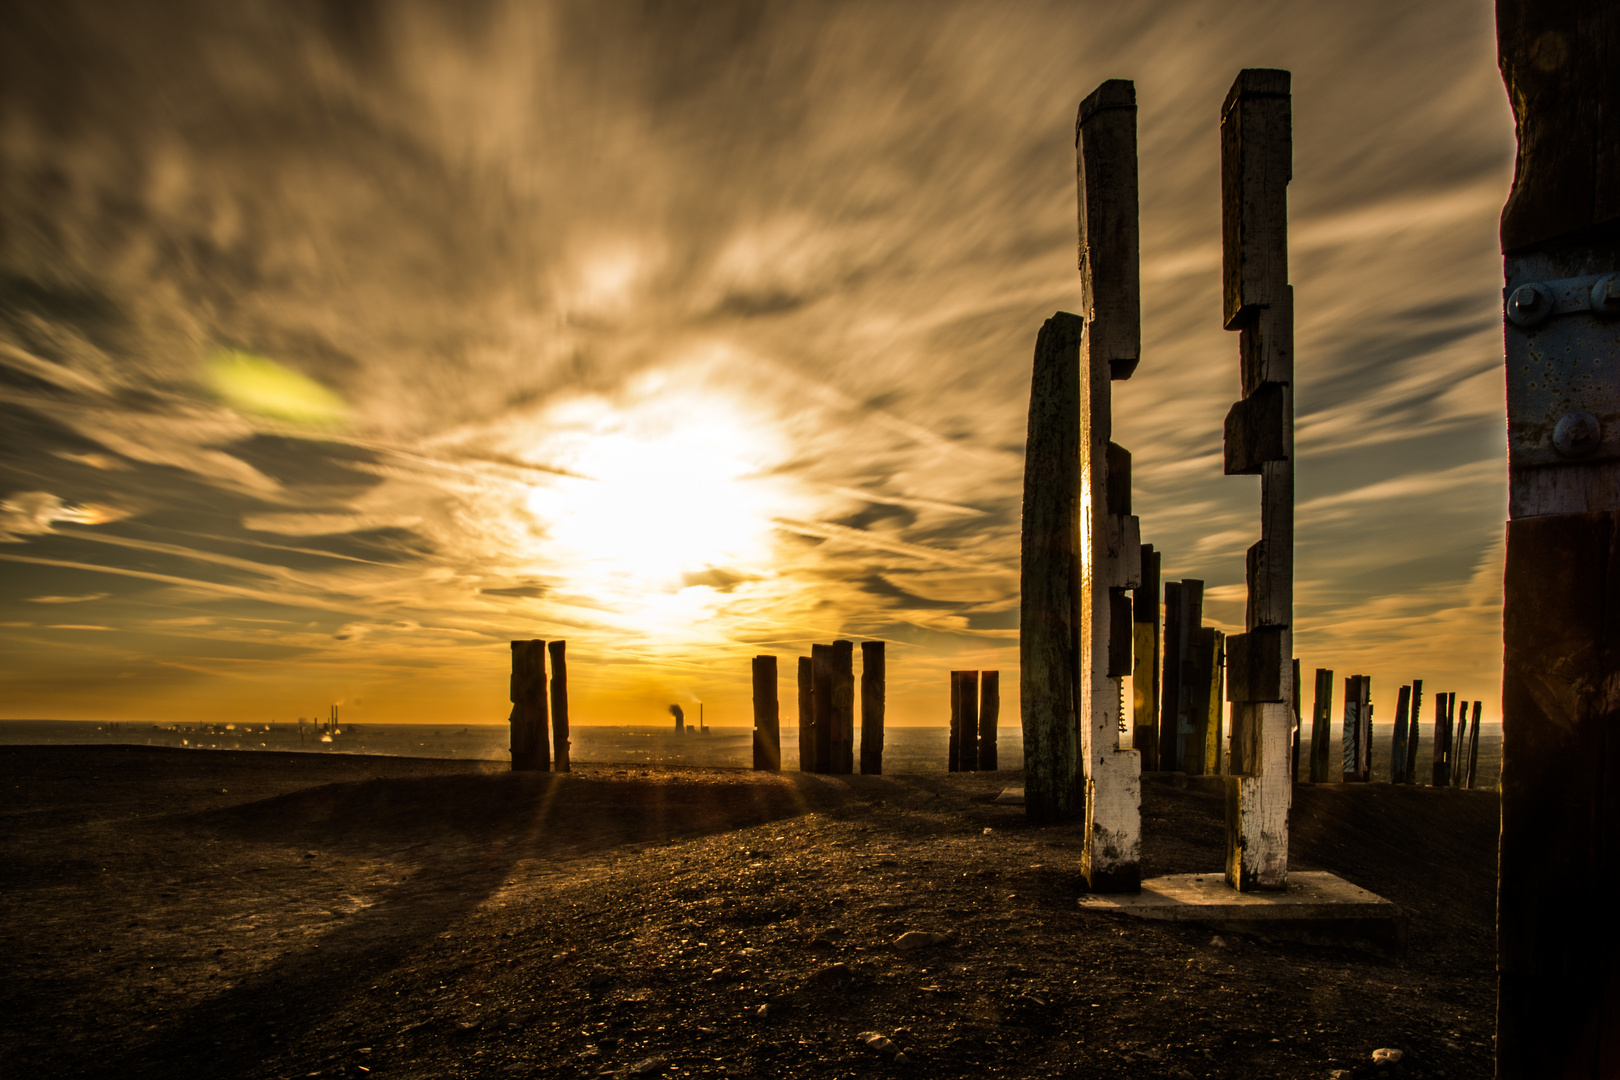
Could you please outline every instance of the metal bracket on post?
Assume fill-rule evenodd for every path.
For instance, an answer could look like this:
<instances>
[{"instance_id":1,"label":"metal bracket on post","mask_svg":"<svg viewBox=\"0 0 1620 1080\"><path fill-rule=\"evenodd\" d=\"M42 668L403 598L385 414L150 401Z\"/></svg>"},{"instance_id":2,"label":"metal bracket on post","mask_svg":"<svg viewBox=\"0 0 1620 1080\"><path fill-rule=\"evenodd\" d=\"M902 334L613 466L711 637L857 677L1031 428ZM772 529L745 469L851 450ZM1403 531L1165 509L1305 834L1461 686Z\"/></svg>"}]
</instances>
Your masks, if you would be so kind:
<instances>
[{"instance_id":1,"label":"metal bracket on post","mask_svg":"<svg viewBox=\"0 0 1620 1080\"><path fill-rule=\"evenodd\" d=\"M1620 459L1620 361L1620 274L1611 273L1549 279L1540 276L1555 271L1548 258L1527 257L1507 260L1509 279L1504 298L1509 450L1512 467L1555 465Z\"/></svg>"}]
</instances>

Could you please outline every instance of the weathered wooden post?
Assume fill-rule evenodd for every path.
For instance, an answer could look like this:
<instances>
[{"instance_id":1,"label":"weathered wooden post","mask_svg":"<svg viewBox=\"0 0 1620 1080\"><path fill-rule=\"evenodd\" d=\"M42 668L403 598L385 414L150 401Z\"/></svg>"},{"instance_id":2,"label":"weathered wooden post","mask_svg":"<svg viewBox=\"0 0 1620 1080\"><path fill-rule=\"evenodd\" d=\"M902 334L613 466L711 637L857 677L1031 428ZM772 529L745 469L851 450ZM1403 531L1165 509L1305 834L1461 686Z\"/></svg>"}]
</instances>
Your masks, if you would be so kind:
<instances>
[{"instance_id":1,"label":"weathered wooden post","mask_svg":"<svg viewBox=\"0 0 1620 1080\"><path fill-rule=\"evenodd\" d=\"M1615 644L1620 613L1620 343L1620 9L1614 3L1496 0L1499 62L1516 119L1518 150L1514 184L1500 223L1504 266L1506 386L1510 494L1504 593L1503 749L1498 910L1498 1080L1550 1077L1594 1080L1620 1073L1620 938L1613 904L1620 891L1620 651Z\"/></svg>"},{"instance_id":2,"label":"weathered wooden post","mask_svg":"<svg viewBox=\"0 0 1620 1080\"><path fill-rule=\"evenodd\" d=\"M1160 588L1161 554L1145 543L1142 547L1142 583L1133 593L1133 719L1132 742L1140 757L1142 771L1159 769L1158 736L1158 695L1160 679Z\"/></svg>"},{"instance_id":3,"label":"weathered wooden post","mask_svg":"<svg viewBox=\"0 0 1620 1080\"><path fill-rule=\"evenodd\" d=\"M853 643L847 640L835 640L832 644L834 729L833 733L834 747L832 772L839 774L853 774L855 684L853 670Z\"/></svg>"},{"instance_id":4,"label":"weathered wooden post","mask_svg":"<svg viewBox=\"0 0 1620 1080\"><path fill-rule=\"evenodd\" d=\"M761 771L780 771L780 716L778 694L777 661L775 655L759 655L752 658L753 704L754 727L753 734L753 769Z\"/></svg>"},{"instance_id":5,"label":"weathered wooden post","mask_svg":"<svg viewBox=\"0 0 1620 1080\"><path fill-rule=\"evenodd\" d=\"M1412 700L1407 747L1407 756L1405 776L1405 783L1416 785L1418 781L1419 745L1421 730L1420 726L1423 695L1423 682L1419 679L1412 682Z\"/></svg>"},{"instance_id":6,"label":"weathered wooden post","mask_svg":"<svg viewBox=\"0 0 1620 1080\"><path fill-rule=\"evenodd\" d=\"M797 665L798 713L798 740L800 772L815 772L814 680L812 658L799 656Z\"/></svg>"},{"instance_id":7,"label":"weathered wooden post","mask_svg":"<svg viewBox=\"0 0 1620 1080\"><path fill-rule=\"evenodd\" d=\"M1412 690L1411 685L1404 685L1399 689L1392 734L1391 755L1391 784L1401 784L1406 781L1407 755L1407 746L1409 734L1409 718Z\"/></svg>"},{"instance_id":8,"label":"weathered wooden post","mask_svg":"<svg viewBox=\"0 0 1620 1080\"><path fill-rule=\"evenodd\" d=\"M962 700L965 671L952 670L950 674L950 725L947 768L949 772L957 772L962 770Z\"/></svg>"},{"instance_id":9,"label":"weathered wooden post","mask_svg":"<svg viewBox=\"0 0 1620 1080\"><path fill-rule=\"evenodd\" d=\"M1128 592L1141 584L1140 527L1131 510L1130 452L1111 441L1111 381L1129 379L1140 358L1140 298L1136 99L1132 82L1108 79L1080 104L1076 125L1076 160L1082 312L1088 323L1081 341L1079 663L1078 717L1087 824L1083 837L1081 872L1092 892L1135 891L1140 885L1140 756L1121 745L1122 679L1132 672L1133 612Z\"/></svg>"},{"instance_id":10,"label":"weathered wooden post","mask_svg":"<svg viewBox=\"0 0 1620 1080\"><path fill-rule=\"evenodd\" d=\"M1223 672L1222 655L1224 636L1210 627L1199 627L1196 632L1191 668L1186 680L1189 702L1189 717L1191 729L1183 744L1183 769L1190 775L1214 774L1220 771L1217 764L1221 755L1222 702L1220 697Z\"/></svg>"},{"instance_id":11,"label":"weathered wooden post","mask_svg":"<svg viewBox=\"0 0 1620 1080\"><path fill-rule=\"evenodd\" d=\"M1360 716L1362 695L1361 690L1361 676L1350 676L1345 679L1342 730L1342 782L1348 783L1361 781L1361 771L1363 728Z\"/></svg>"},{"instance_id":12,"label":"weathered wooden post","mask_svg":"<svg viewBox=\"0 0 1620 1080\"><path fill-rule=\"evenodd\" d=\"M832 771L834 759L834 673L833 646L815 643L812 647L812 702L814 710L815 745L815 773L828 773Z\"/></svg>"},{"instance_id":13,"label":"weathered wooden post","mask_svg":"<svg viewBox=\"0 0 1620 1080\"><path fill-rule=\"evenodd\" d=\"M1203 581L1196 579L1185 579L1180 582L1167 582L1164 586L1165 607L1163 680L1159 742L1161 770L1182 771L1188 768L1190 742L1193 736L1195 710L1191 700L1197 691L1198 665L1198 636L1201 629Z\"/></svg>"},{"instance_id":14,"label":"weathered wooden post","mask_svg":"<svg viewBox=\"0 0 1620 1080\"><path fill-rule=\"evenodd\" d=\"M1479 738L1483 701L1475 701L1473 707L1472 727L1469 738L1465 786L1470 790L1474 788L1477 769Z\"/></svg>"},{"instance_id":15,"label":"weathered wooden post","mask_svg":"<svg viewBox=\"0 0 1620 1080\"><path fill-rule=\"evenodd\" d=\"M1000 702L999 689L999 671L982 671L980 675L980 695L978 711L978 770L983 771L996 771L998 767L997 740Z\"/></svg>"},{"instance_id":16,"label":"weathered wooden post","mask_svg":"<svg viewBox=\"0 0 1620 1080\"><path fill-rule=\"evenodd\" d=\"M1293 726L1290 777L1297 783L1299 776L1299 759L1303 728L1302 715L1302 691L1301 666L1299 658L1295 657L1292 662L1292 691L1291 706Z\"/></svg>"},{"instance_id":17,"label":"weathered wooden post","mask_svg":"<svg viewBox=\"0 0 1620 1080\"><path fill-rule=\"evenodd\" d=\"M1433 772L1431 783L1433 787L1446 787L1449 781L1449 763L1448 744L1450 736L1450 726L1447 693L1435 694L1434 742L1433 747Z\"/></svg>"},{"instance_id":18,"label":"weathered wooden post","mask_svg":"<svg viewBox=\"0 0 1620 1080\"><path fill-rule=\"evenodd\" d=\"M515 640L510 643L512 655L512 670L510 682L510 696L513 706L510 717L510 743L513 771L547 771L550 766L546 696L546 656L544 640Z\"/></svg>"},{"instance_id":19,"label":"weathered wooden post","mask_svg":"<svg viewBox=\"0 0 1620 1080\"><path fill-rule=\"evenodd\" d=\"M1078 315L1059 312L1046 321L1038 336L1034 356L1024 478L1021 545L1020 696L1024 743L1026 815L1037 823L1074 818L1083 808L1078 761L1077 661L1074 647L1079 638L1075 600L1078 596L1080 355L1083 322ZM954 762L956 725L952 723ZM953 717L956 708L953 678Z\"/></svg>"},{"instance_id":20,"label":"weathered wooden post","mask_svg":"<svg viewBox=\"0 0 1620 1080\"><path fill-rule=\"evenodd\" d=\"M886 701L886 672L885 643L881 641L865 641L861 643L862 657L861 700L861 739L860 772L866 775L880 775L882 771Z\"/></svg>"},{"instance_id":21,"label":"weathered wooden post","mask_svg":"<svg viewBox=\"0 0 1620 1080\"><path fill-rule=\"evenodd\" d=\"M1331 719L1333 688L1333 672L1329 669L1316 669L1313 706L1312 741L1310 780L1313 784L1329 782L1331 750Z\"/></svg>"},{"instance_id":22,"label":"weathered wooden post","mask_svg":"<svg viewBox=\"0 0 1620 1080\"><path fill-rule=\"evenodd\" d=\"M1288 859L1288 819L1293 789L1288 776L1288 703L1291 699L1294 480L1293 465L1293 293L1288 281L1287 190L1292 168L1290 74L1277 69L1245 69L1238 75L1223 105L1221 121L1224 327L1240 333L1241 400L1229 411L1225 424L1225 472L1230 475L1260 474L1261 482L1261 539L1248 550L1246 631L1227 640L1234 752L1241 746L1245 775L1232 776L1227 787L1227 879L1235 889L1285 889Z\"/></svg>"},{"instance_id":23,"label":"weathered wooden post","mask_svg":"<svg viewBox=\"0 0 1620 1080\"><path fill-rule=\"evenodd\" d=\"M553 750L551 767L554 772L570 772L570 740L566 659L566 641L554 640L547 645L551 663L550 694L550 704Z\"/></svg>"},{"instance_id":24,"label":"weathered wooden post","mask_svg":"<svg viewBox=\"0 0 1620 1080\"><path fill-rule=\"evenodd\" d=\"M976 771L979 767L978 726L979 686L979 672L975 670L958 672L959 680L959 728L958 739L960 771Z\"/></svg>"},{"instance_id":25,"label":"weathered wooden post","mask_svg":"<svg viewBox=\"0 0 1620 1080\"><path fill-rule=\"evenodd\" d=\"M1467 786L1467 743L1469 702L1465 700L1458 711L1453 742L1452 762L1453 784L1460 789Z\"/></svg>"}]
</instances>

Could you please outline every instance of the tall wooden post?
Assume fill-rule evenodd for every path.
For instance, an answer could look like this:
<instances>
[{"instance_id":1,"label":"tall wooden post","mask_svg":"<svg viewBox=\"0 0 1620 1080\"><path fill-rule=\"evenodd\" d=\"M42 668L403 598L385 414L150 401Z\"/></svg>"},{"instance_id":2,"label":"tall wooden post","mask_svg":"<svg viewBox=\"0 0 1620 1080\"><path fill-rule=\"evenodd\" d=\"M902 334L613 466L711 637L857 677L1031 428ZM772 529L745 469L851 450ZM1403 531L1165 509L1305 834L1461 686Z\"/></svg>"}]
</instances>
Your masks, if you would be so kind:
<instances>
[{"instance_id":1,"label":"tall wooden post","mask_svg":"<svg viewBox=\"0 0 1620 1080\"><path fill-rule=\"evenodd\" d=\"M1299 778L1299 760L1303 730L1302 713L1302 691L1301 666L1299 658L1295 657L1292 662L1292 691L1291 706L1293 725L1290 774L1296 783Z\"/></svg>"},{"instance_id":2,"label":"tall wooden post","mask_svg":"<svg viewBox=\"0 0 1620 1080\"><path fill-rule=\"evenodd\" d=\"M860 773L867 775L880 775L882 771L886 701L886 672L885 643L881 641L865 641L861 643L862 659L861 698L861 733Z\"/></svg>"},{"instance_id":3,"label":"tall wooden post","mask_svg":"<svg viewBox=\"0 0 1620 1080\"><path fill-rule=\"evenodd\" d=\"M566 641L555 640L548 643L547 648L551 659L550 702L553 750L552 759L552 770L556 772L570 772L570 740L566 656Z\"/></svg>"},{"instance_id":4,"label":"tall wooden post","mask_svg":"<svg viewBox=\"0 0 1620 1080\"><path fill-rule=\"evenodd\" d=\"M998 767L997 743L1000 701L999 688L999 671L982 671L980 675L980 696L978 712L978 769L982 771L996 771Z\"/></svg>"},{"instance_id":5,"label":"tall wooden post","mask_svg":"<svg viewBox=\"0 0 1620 1080\"><path fill-rule=\"evenodd\" d=\"M1190 676L1187 680L1191 729L1184 742L1183 768L1190 776L1220 772L1217 766L1221 749L1222 703L1220 697L1224 635L1210 627L1199 627L1196 634Z\"/></svg>"},{"instance_id":6,"label":"tall wooden post","mask_svg":"<svg viewBox=\"0 0 1620 1080\"><path fill-rule=\"evenodd\" d=\"M1203 582L1197 578L1164 584L1165 604L1163 679L1159 744L1161 770L1182 771L1188 768L1197 712L1192 700L1198 691L1198 640L1201 627Z\"/></svg>"},{"instance_id":7,"label":"tall wooden post","mask_svg":"<svg viewBox=\"0 0 1620 1080\"><path fill-rule=\"evenodd\" d=\"M510 717L510 741L513 771L547 771L550 765L546 695L546 656L544 640L515 640L511 642L512 670L510 681L510 696L513 706Z\"/></svg>"},{"instance_id":8,"label":"tall wooden post","mask_svg":"<svg viewBox=\"0 0 1620 1080\"><path fill-rule=\"evenodd\" d=\"M1472 726L1468 746L1466 781L1465 786L1472 791L1475 785L1478 757L1478 747L1483 701L1475 701L1473 708Z\"/></svg>"},{"instance_id":9,"label":"tall wooden post","mask_svg":"<svg viewBox=\"0 0 1620 1080\"><path fill-rule=\"evenodd\" d=\"M832 772L840 774L852 774L854 767L853 751L854 739L855 685L853 670L853 643L847 640L837 640L832 643L834 730L833 734L834 748Z\"/></svg>"},{"instance_id":10,"label":"tall wooden post","mask_svg":"<svg viewBox=\"0 0 1620 1080\"><path fill-rule=\"evenodd\" d=\"M1312 741L1310 780L1313 784L1328 783L1330 776L1331 754L1331 718L1333 691L1333 672L1329 669L1316 669L1313 704Z\"/></svg>"},{"instance_id":11,"label":"tall wooden post","mask_svg":"<svg viewBox=\"0 0 1620 1080\"><path fill-rule=\"evenodd\" d=\"M1391 749L1391 783L1396 784L1404 783L1406 779L1407 757L1407 745L1409 733L1409 716L1412 689L1411 685L1403 685L1399 690L1393 727Z\"/></svg>"},{"instance_id":12,"label":"tall wooden post","mask_svg":"<svg viewBox=\"0 0 1620 1080\"><path fill-rule=\"evenodd\" d=\"M833 771L834 755L834 672L833 645L813 644L812 649L812 670L815 748L815 773L828 773Z\"/></svg>"},{"instance_id":13,"label":"tall wooden post","mask_svg":"<svg viewBox=\"0 0 1620 1080\"><path fill-rule=\"evenodd\" d=\"M798 740L800 772L815 772L815 738L813 665L810 657L799 657L797 664Z\"/></svg>"},{"instance_id":14,"label":"tall wooden post","mask_svg":"<svg viewBox=\"0 0 1620 1080\"><path fill-rule=\"evenodd\" d=\"M1088 321L1081 345L1080 471L1079 704L1080 758L1086 793L1081 872L1092 892L1134 891L1140 886L1140 756L1121 744L1122 679L1132 673L1133 617L1129 591L1141 585L1140 527L1131 510L1130 452L1111 441L1111 381L1130 378L1140 358L1140 298L1136 99L1132 82L1108 79L1081 103L1076 122L1076 156L1082 313Z\"/></svg>"},{"instance_id":15,"label":"tall wooden post","mask_svg":"<svg viewBox=\"0 0 1620 1080\"><path fill-rule=\"evenodd\" d=\"M1433 772L1430 784L1435 787L1446 787L1449 781L1449 764L1448 744L1450 736L1450 726L1447 694L1441 693L1435 695L1434 707L1435 711L1433 753Z\"/></svg>"},{"instance_id":16,"label":"tall wooden post","mask_svg":"<svg viewBox=\"0 0 1620 1080\"><path fill-rule=\"evenodd\" d=\"M1451 765L1452 785L1462 789L1466 784L1466 745L1468 714L1470 702L1463 700L1460 709L1453 710L1456 717L1452 742Z\"/></svg>"},{"instance_id":17,"label":"tall wooden post","mask_svg":"<svg viewBox=\"0 0 1620 1080\"><path fill-rule=\"evenodd\" d=\"M752 658L753 704L754 727L753 732L753 769L764 771L780 771L780 716L778 694L777 661L775 655L759 655Z\"/></svg>"},{"instance_id":18,"label":"tall wooden post","mask_svg":"<svg viewBox=\"0 0 1620 1080\"><path fill-rule=\"evenodd\" d=\"M1228 475L1257 474L1261 477L1261 539L1248 550L1246 631L1227 640L1235 748L1241 745L1245 775L1232 776L1227 785L1227 881L1240 891L1285 889L1288 859L1288 821L1292 790L1288 774L1288 703L1291 699L1294 480L1293 467L1293 294L1288 280L1287 193L1292 161L1290 74L1277 69L1245 69L1239 73L1223 105L1221 120L1224 326L1240 333L1241 398L1225 421L1225 470Z\"/></svg>"},{"instance_id":19,"label":"tall wooden post","mask_svg":"<svg viewBox=\"0 0 1620 1080\"><path fill-rule=\"evenodd\" d=\"M1142 547L1142 583L1133 593L1133 719L1132 742L1140 757L1143 771L1159 769L1158 736L1158 697L1160 678L1160 588L1161 554L1145 543Z\"/></svg>"},{"instance_id":20,"label":"tall wooden post","mask_svg":"<svg viewBox=\"0 0 1620 1080\"><path fill-rule=\"evenodd\" d=\"M957 772L962 770L962 747L961 743L962 723L962 705L965 672L952 670L950 674L950 721L947 768L949 772Z\"/></svg>"},{"instance_id":21,"label":"tall wooden post","mask_svg":"<svg viewBox=\"0 0 1620 1080\"><path fill-rule=\"evenodd\" d=\"M1038 336L1034 355L1024 477L1021 547L1020 696L1025 763L1025 810L1031 821L1050 822L1076 817L1083 809L1079 786L1076 646L1079 639L1075 602L1078 594L1080 347L1084 324L1078 315L1058 312L1045 322Z\"/></svg>"},{"instance_id":22,"label":"tall wooden post","mask_svg":"<svg viewBox=\"0 0 1620 1080\"><path fill-rule=\"evenodd\" d=\"M1360 717L1361 689L1361 676L1348 676L1344 681L1344 696L1342 726L1342 781L1347 783L1360 781L1361 741L1364 733Z\"/></svg>"},{"instance_id":23,"label":"tall wooden post","mask_svg":"<svg viewBox=\"0 0 1620 1080\"><path fill-rule=\"evenodd\" d=\"M1421 730L1420 726L1423 696L1423 680L1414 680L1412 684L1412 701L1406 752L1407 756L1405 782L1414 785L1418 783L1419 746Z\"/></svg>"},{"instance_id":24,"label":"tall wooden post","mask_svg":"<svg viewBox=\"0 0 1620 1080\"><path fill-rule=\"evenodd\" d=\"M979 767L979 750L978 743L979 671L969 670L953 673L958 681L958 708L956 713L958 725L957 745L959 749L958 766L960 771L976 771Z\"/></svg>"}]
</instances>

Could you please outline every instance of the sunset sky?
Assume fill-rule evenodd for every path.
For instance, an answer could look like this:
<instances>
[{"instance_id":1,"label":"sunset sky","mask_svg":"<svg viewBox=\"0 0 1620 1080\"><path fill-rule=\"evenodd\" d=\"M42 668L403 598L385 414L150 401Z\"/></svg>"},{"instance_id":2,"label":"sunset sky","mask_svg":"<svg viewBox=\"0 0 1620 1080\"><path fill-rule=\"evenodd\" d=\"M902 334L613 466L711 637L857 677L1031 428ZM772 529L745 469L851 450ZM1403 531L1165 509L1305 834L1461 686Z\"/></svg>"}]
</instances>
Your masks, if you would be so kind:
<instances>
[{"instance_id":1,"label":"sunset sky","mask_svg":"<svg viewBox=\"0 0 1620 1080\"><path fill-rule=\"evenodd\" d=\"M1237 336L1220 329L1218 108L1240 67L1292 69L1295 136L1290 252L1297 311L1297 650L1305 667L1370 674L1381 721L1411 677L1498 709L1506 477L1497 218L1512 179L1513 125L1496 67L1491 4L1474 2L863 3L208 2L31 5L8 11L0 58L0 717L264 722L321 714L335 701L354 722L504 722L510 638L567 639L575 723L663 723L668 703L704 701L710 724L748 723L750 655L781 656L785 718L792 719L792 658L838 636L887 640L891 723L946 723L950 668L1000 668L1004 695L1016 695L1019 509L1032 346L1044 318L1079 307L1073 133L1077 103L1104 78L1135 79L1139 108L1144 348L1135 378L1115 385L1115 439L1134 453L1135 510L1170 579L1205 579L1210 623L1242 629L1244 549L1258 537L1258 479L1221 475L1221 422L1238 391Z\"/></svg>"}]
</instances>

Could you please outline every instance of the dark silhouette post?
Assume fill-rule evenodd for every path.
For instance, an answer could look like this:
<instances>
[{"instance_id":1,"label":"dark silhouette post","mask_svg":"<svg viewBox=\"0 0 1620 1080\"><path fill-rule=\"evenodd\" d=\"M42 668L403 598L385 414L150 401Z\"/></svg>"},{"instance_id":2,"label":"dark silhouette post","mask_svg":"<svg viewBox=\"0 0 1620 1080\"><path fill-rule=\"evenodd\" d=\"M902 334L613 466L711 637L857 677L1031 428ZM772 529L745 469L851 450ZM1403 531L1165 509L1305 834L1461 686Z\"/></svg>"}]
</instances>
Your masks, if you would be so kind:
<instances>
[{"instance_id":1,"label":"dark silhouette post","mask_svg":"<svg viewBox=\"0 0 1620 1080\"><path fill-rule=\"evenodd\" d=\"M1161 769L1168 771L1190 771L1189 763L1199 760L1203 748L1193 746L1200 708L1196 701L1201 697L1199 647L1202 613L1203 582L1197 578L1164 584L1165 612L1162 712L1159 744Z\"/></svg>"},{"instance_id":2,"label":"dark silhouette post","mask_svg":"<svg viewBox=\"0 0 1620 1080\"><path fill-rule=\"evenodd\" d=\"M513 771L547 771L550 766L546 695L546 654L544 640L515 640L511 642L512 666L509 695L513 705L510 717L510 743Z\"/></svg>"},{"instance_id":3,"label":"dark silhouette post","mask_svg":"<svg viewBox=\"0 0 1620 1080\"><path fill-rule=\"evenodd\" d=\"M1160 666L1160 588L1161 554L1150 545L1142 545L1142 583L1133 593L1133 720L1132 743L1139 754L1143 772L1159 769L1158 737Z\"/></svg>"},{"instance_id":4,"label":"dark silhouette post","mask_svg":"<svg viewBox=\"0 0 1620 1080\"><path fill-rule=\"evenodd\" d=\"M832 773L835 759L834 685L835 681L833 645L815 644L812 648L812 673L813 687L812 698L815 720L815 773Z\"/></svg>"},{"instance_id":5,"label":"dark silhouette post","mask_svg":"<svg viewBox=\"0 0 1620 1080\"><path fill-rule=\"evenodd\" d=\"M950 720L947 767L949 772L961 772L961 758L962 754L961 741L963 680L964 671L950 671Z\"/></svg>"},{"instance_id":6,"label":"dark silhouette post","mask_svg":"<svg viewBox=\"0 0 1620 1080\"><path fill-rule=\"evenodd\" d=\"M885 643L881 641L865 641L861 643L862 659L861 696L861 731L860 772L865 775L881 775L886 701L886 676Z\"/></svg>"},{"instance_id":7,"label":"dark silhouette post","mask_svg":"<svg viewBox=\"0 0 1620 1080\"><path fill-rule=\"evenodd\" d=\"M1226 415L1224 444L1225 472L1230 475L1257 474L1261 477L1260 540L1247 551L1248 600L1244 633L1231 635L1227 643L1233 735L1233 773L1227 784L1227 882L1242 891L1286 889L1288 858L1288 823L1292 792L1289 764L1292 638L1294 487L1293 458L1293 294L1288 279L1287 191L1292 165L1290 74L1277 69L1246 69L1240 72L1223 104L1221 121L1224 327L1239 334L1241 398Z\"/></svg>"},{"instance_id":8,"label":"dark silhouette post","mask_svg":"<svg viewBox=\"0 0 1620 1080\"><path fill-rule=\"evenodd\" d=\"M1301 664L1299 658L1295 657L1292 662L1292 689L1291 708L1293 724L1290 773L1293 780L1297 782L1299 778L1300 754L1303 730L1302 709L1302 691Z\"/></svg>"},{"instance_id":9,"label":"dark silhouette post","mask_svg":"<svg viewBox=\"0 0 1620 1080\"><path fill-rule=\"evenodd\" d=\"M1412 702L1406 751L1407 757L1405 783L1416 785L1418 781L1419 744L1421 731L1420 725L1423 695L1423 680L1414 680L1412 684Z\"/></svg>"},{"instance_id":10,"label":"dark silhouette post","mask_svg":"<svg viewBox=\"0 0 1620 1080\"><path fill-rule=\"evenodd\" d=\"M798 739L800 772L815 772L814 686L812 660L808 657L799 657L797 662L798 718Z\"/></svg>"},{"instance_id":11,"label":"dark silhouette post","mask_svg":"<svg viewBox=\"0 0 1620 1080\"><path fill-rule=\"evenodd\" d=\"M853 774L855 687L853 668L853 643L847 640L837 640L832 643L834 730L833 734L834 746L832 772L840 774Z\"/></svg>"},{"instance_id":12,"label":"dark silhouette post","mask_svg":"<svg viewBox=\"0 0 1620 1080\"><path fill-rule=\"evenodd\" d=\"M1314 784L1329 783L1331 764L1331 720L1334 672L1330 669L1316 669L1313 705L1312 742L1310 781Z\"/></svg>"},{"instance_id":13,"label":"dark silhouette post","mask_svg":"<svg viewBox=\"0 0 1620 1080\"><path fill-rule=\"evenodd\" d=\"M1026 816L1039 823L1071 819L1082 813L1078 758L1077 662L1078 529L1080 403L1079 366L1083 319L1061 311L1046 321L1037 338L1033 366L1024 477L1021 544L1020 697L1024 743ZM955 762L957 726L953 719L951 760ZM951 712L957 713L954 675Z\"/></svg>"},{"instance_id":14,"label":"dark silhouette post","mask_svg":"<svg viewBox=\"0 0 1620 1080\"><path fill-rule=\"evenodd\" d=\"M956 687L957 706L954 710L957 722L958 767L960 771L976 771L979 767L978 729L979 671L953 671L953 683Z\"/></svg>"},{"instance_id":15,"label":"dark silhouette post","mask_svg":"<svg viewBox=\"0 0 1620 1080\"><path fill-rule=\"evenodd\" d=\"M1474 789L1477 770L1479 738L1483 701L1475 701L1473 707L1472 725L1469 738L1465 786L1470 790Z\"/></svg>"},{"instance_id":16,"label":"dark silhouette post","mask_svg":"<svg viewBox=\"0 0 1620 1080\"><path fill-rule=\"evenodd\" d=\"M998 767L997 746L1000 701L999 688L999 671L985 671L980 674L980 692L978 712L978 759L977 766L980 771L996 771Z\"/></svg>"},{"instance_id":17,"label":"dark silhouette post","mask_svg":"<svg viewBox=\"0 0 1620 1080\"><path fill-rule=\"evenodd\" d=\"M1449 761L1450 719L1447 693L1435 694L1434 740L1433 745L1433 769L1431 785L1435 787L1446 787L1449 782Z\"/></svg>"},{"instance_id":18,"label":"dark silhouette post","mask_svg":"<svg viewBox=\"0 0 1620 1080\"><path fill-rule=\"evenodd\" d=\"M780 771L780 723L776 656L762 655L753 658L752 663L754 728L753 733L753 769L763 771Z\"/></svg>"},{"instance_id":19,"label":"dark silhouette post","mask_svg":"<svg viewBox=\"0 0 1620 1080\"><path fill-rule=\"evenodd\" d=\"M1407 744L1409 733L1409 715L1412 689L1411 685L1404 685L1399 690L1392 734L1391 755L1391 782L1395 784L1404 783L1406 778L1407 754Z\"/></svg>"},{"instance_id":20,"label":"dark silhouette post","mask_svg":"<svg viewBox=\"0 0 1620 1080\"><path fill-rule=\"evenodd\" d=\"M552 757L552 770L556 772L570 772L570 745L566 655L566 642L562 640L553 640L547 646L551 661L550 700L553 752Z\"/></svg>"}]
</instances>

